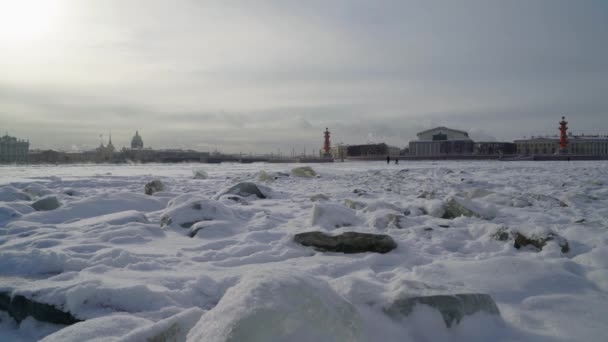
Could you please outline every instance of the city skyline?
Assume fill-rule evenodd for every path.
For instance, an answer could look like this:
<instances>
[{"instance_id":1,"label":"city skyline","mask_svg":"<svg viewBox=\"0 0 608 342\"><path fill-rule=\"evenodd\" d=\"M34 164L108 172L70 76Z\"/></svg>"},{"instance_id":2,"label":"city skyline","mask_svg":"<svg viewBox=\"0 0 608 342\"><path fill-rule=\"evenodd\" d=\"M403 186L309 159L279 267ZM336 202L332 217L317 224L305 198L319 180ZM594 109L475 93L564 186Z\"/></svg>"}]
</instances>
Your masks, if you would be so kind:
<instances>
[{"instance_id":1,"label":"city skyline","mask_svg":"<svg viewBox=\"0 0 608 342\"><path fill-rule=\"evenodd\" d=\"M321 2L270 1L254 4L246 2L91 1L53 0L39 2L27 1L19 2L0 1L0 47L4 52L0 57L0 125L12 135L31 140L32 148L74 149L83 150L97 147L99 134L111 131L116 147L126 146L137 129L149 145L159 148L221 149L229 153L320 148L321 132L326 126L332 130L332 142L355 143L373 141L405 147L418 131L441 125L468 131L477 140L513 141L524 136L556 134L557 120L565 114L574 133L607 134L608 47L602 42L608 29L608 5L601 1L464 1L454 2L424 1L349 1Z\"/></svg>"},{"instance_id":2,"label":"city skyline","mask_svg":"<svg viewBox=\"0 0 608 342\"><path fill-rule=\"evenodd\" d=\"M98 145L78 146L74 145L69 148L41 148L34 145L33 150L54 150L66 152L79 152L92 151L96 149L100 146L107 146L110 141L115 149L119 150L131 148L133 138L137 133L142 138L137 129L134 134L127 139L121 135L117 140L115 135L111 131L106 134L102 132L98 137ZM154 146L154 144L145 144L144 149L171 149L194 150L204 152L218 152L235 154L236 153L242 153L249 154L254 152L247 150L241 150L236 152L223 150L221 145L206 145L202 144L188 145L186 144L174 146ZM257 151L257 154L278 154L286 156L291 155L302 155L309 154L313 155L320 149L318 140L308 145L302 145L298 150L293 146L283 145L280 147L275 147L275 151ZM366 140L348 142L338 141L331 139L331 146L387 143L386 141L376 140L371 140L375 137L368 136ZM463 130L470 135L473 141L501 142L493 137L473 131L472 136L469 131ZM560 135L556 132L551 133L526 136L503 142L515 142L518 140L534 138L554 138ZM583 137L587 136L608 137L608 134L577 132L570 131L568 135ZM412 139L404 146L393 146L407 149L410 142L417 139ZM450 129L443 126L435 126L431 129L442 128ZM21 140L29 142L29 139L26 138ZM5 135L11 136L6 131Z\"/></svg>"}]
</instances>

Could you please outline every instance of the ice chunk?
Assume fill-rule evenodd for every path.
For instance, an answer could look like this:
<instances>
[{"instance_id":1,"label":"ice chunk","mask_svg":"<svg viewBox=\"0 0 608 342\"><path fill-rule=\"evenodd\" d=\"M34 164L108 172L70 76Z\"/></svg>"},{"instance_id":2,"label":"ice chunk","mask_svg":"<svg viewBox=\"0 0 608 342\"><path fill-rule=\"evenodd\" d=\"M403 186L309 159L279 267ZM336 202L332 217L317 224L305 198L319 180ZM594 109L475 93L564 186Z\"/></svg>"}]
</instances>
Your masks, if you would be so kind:
<instances>
[{"instance_id":1,"label":"ice chunk","mask_svg":"<svg viewBox=\"0 0 608 342\"><path fill-rule=\"evenodd\" d=\"M165 210L161 218L161 227L190 228L196 223L201 221L222 220L229 220L234 219L235 215L231 208L217 201L208 199L200 199L187 202Z\"/></svg>"},{"instance_id":2,"label":"ice chunk","mask_svg":"<svg viewBox=\"0 0 608 342\"><path fill-rule=\"evenodd\" d=\"M227 189L223 190L218 193L215 198L218 199L223 195L230 194L237 195L243 197L256 196L257 198L264 199L269 197L270 189L266 187L260 186L254 183L250 182L243 182L235 185Z\"/></svg>"},{"instance_id":3,"label":"ice chunk","mask_svg":"<svg viewBox=\"0 0 608 342\"><path fill-rule=\"evenodd\" d=\"M263 170L259 173L258 177L258 181L263 182L267 181L271 181L274 180L274 177L270 174Z\"/></svg>"},{"instance_id":4,"label":"ice chunk","mask_svg":"<svg viewBox=\"0 0 608 342\"><path fill-rule=\"evenodd\" d=\"M73 227L73 228L94 226L100 224L117 225L121 225L133 222L145 223L149 223L149 222L145 214L134 210L129 210L120 212L108 214L81 220L63 225L66 227Z\"/></svg>"},{"instance_id":5,"label":"ice chunk","mask_svg":"<svg viewBox=\"0 0 608 342\"><path fill-rule=\"evenodd\" d=\"M509 239L510 235L508 228L505 227L501 227L498 229L493 233L491 235L492 238L499 241L506 241Z\"/></svg>"},{"instance_id":6,"label":"ice chunk","mask_svg":"<svg viewBox=\"0 0 608 342\"><path fill-rule=\"evenodd\" d=\"M62 324L66 325L73 324L80 321L69 312L64 311L52 305L45 303L20 295L13 295L9 292L0 291L0 309L8 312L10 316L14 318L17 323L19 323L30 316L40 321L58 324Z\"/></svg>"},{"instance_id":7,"label":"ice chunk","mask_svg":"<svg viewBox=\"0 0 608 342\"><path fill-rule=\"evenodd\" d=\"M206 199L201 194L192 192L194 193L185 193L173 198L168 202L167 207L175 207L180 205L184 203L192 201L196 199Z\"/></svg>"},{"instance_id":8,"label":"ice chunk","mask_svg":"<svg viewBox=\"0 0 608 342\"><path fill-rule=\"evenodd\" d=\"M165 190L165 185L159 180L152 180L154 181L148 182L145 186L145 194L147 195L151 195L157 192L160 192Z\"/></svg>"},{"instance_id":9,"label":"ice chunk","mask_svg":"<svg viewBox=\"0 0 608 342\"><path fill-rule=\"evenodd\" d=\"M115 314L117 315L106 316L89 320L72 325L42 339L41 342L80 342L84 341L91 342L106 342L119 341L125 335L136 329L152 325L152 322L146 319L124 314Z\"/></svg>"},{"instance_id":10,"label":"ice chunk","mask_svg":"<svg viewBox=\"0 0 608 342\"><path fill-rule=\"evenodd\" d=\"M353 193L360 197L362 196L366 196L368 193L367 191L363 189L358 189L358 188L353 190Z\"/></svg>"},{"instance_id":11,"label":"ice chunk","mask_svg":"<svg viewBox=\"0 0 608 342\"><path fill-rule=\"evenodd\" d=\"M296 177L312 178L316 176L317 175L316 173L311 167L307 166L301 166L303 167L298 167L294 168L291 170L291 174Z\"/></svg>"},{"instance_id":12,"label":"ice chunk","mask_svg":"<svg viewBox=\"0 0 608 342\"><path fill-rule=\"evenodd\" d=\"M328 201L329 199L329 197L323 194L314 194L316 195L312 195L310 198L311 201L314 202Z\"/></svg>"},{"instance_id":13,"label":"ice chunk","mask_svg":"<svg viewBox=\"0 0 608 342\"><path fill-rule=\"evenodd\" d=\"M469 199L482 198L493 194L493 192L483 188L475 188L466 194L466 197Z\"/></svg>"},{"instance_id":14,"label":"ice chunk","mask_svg":"<svg viewBox=\"0 0 608 342\"><path fill-rule=\"evenodd\" d=\"M381 210L373 213L369 221L369 226L381 229L390 228L395 228L400 229L405 227L406 223L406 217L400 213L389 210Z\"/></svg>"},{"instance_id":15,"label":"ice chunk","mask_svg":"<svg viewBox=\"0 0 608 342\"><path fill-rule=\"evenodd\" d=\"M469 293L467 294L451 294L423 296L416 296L400 298L393 302L385 311L391 317L407 316L411 314L416 305L427 305L439 311L442 316L446 326L450 327L454 323L458 324L464 317L479 312L483 312L493 315L500 315L497 305L489 294Z\"/></svg>"},{"instance_id":16,"label":"ice chunk","mask_svg":"<svg viewBox=\"0 0 608 342\"><path fill-rule=\"evenodd\" d=\"M193 224L189 229L187 236L192 237L197 236L207 238L223 237L234 234L235 222L233 221L214 220L210 221L200 221Z\"/></svg>"},{"instance_id":17,"label":"ice chunk","mask_svg":"<svg viewBox=\"0 0 608 342\"><path fill-rule=\"evenodd\" d=\"M450 219L462 216L483 218L486 219L493 219L496 215L496 209L492 207L483 207L477 204L470 200L463 199L463 198L452 197L447 200L445 207L445 211L441 218Z\"/></svg>"},{"instance_id":18,"label":"ice chunk","mask_svg":"<svg viewBox=\"0 0 608 342\"><path fill-rule=\"evenodd\" d=\"M397 212L403 212L403 209L391 203L384 201L374 201L369 203L368 203L364 211L367 212L373 212L373 211L386 209L391 210Z\"/></svg>"},{"instance_id":19,"label":"ice chunk","mask_svg":"<svg viewBox=\"0 0 608 342\"><path fill-rule=\"evenodd\" d=\"M518 249L525 246L529 245L541 250L546 246L547 242L556 240L561 249L562 253L568 253L570 249L569 245L567 240L557 234L550 232L544 235L534 234L527 236L517 231L514 235L514 247Z\"/></svg>"},{"instance_id":20,"label":"ice chunk","mask_svg":"<svg viewBox=\"0 0 608 342\"><path fill-rule=\"evenodd\" d=\"M81 192L73 189L67 189L63 191L63 195L64 194L68 196L80 196L85 195Z\"/></svg>"},{"instance_id":21,"label":"ice chunk","mask_svg":"<svg viewBox=\"0 0 608 342\"><path fill-rule=\"evenodd\" d=\"M536 202L536 204L544 208L557 207L568 207L568 204L559 199L549 195L541 194L529 194L529 198L530 198Z\"/></svg>"},{"instance_id":22,"label":"ice chunk","mask_svg":"<svg viewBox=\"0 0 608 342\"><path fill-rule=\"evenodd\" d=\"M38 183L30 183L23 191L33 197L40 197L52 194L52 191L43 185Z\"/></svg>"},{"instance_id":23,"label":"ice chunk","mask_svg":"<svg viewBox=\"0 0 608 342\"><path fill-rule=\"evenodd\" d=\"M336 228L352 226L360 222L354 210L345 207L337 204L329 203L316 203L313 207L311 224L314 226L319 225L325 228L332 229Z\"/></svg>"},{"instance_id":24,"label":"ice chunk","mask_svg":"<svg viewBox=\"0 0 608 342\"><path fill-rule=\"evenodd\" d=\"M38 211L47 211L54 210L60 207L62 205L61 204L57 198L58 197L52 196L48 196L40 199L36 201L32 204L32 207Z\"/></svg>"},{"instance_id":25,"label":"ice chunk","mask_svg":"<svg viewBox=\"0 0 608 342\"><path fill-rule=\"evenodd\" d=\"M117 340L117 342L137 342L141 341L156 342L172 342L185 341L188 333L197 323L200 319L204 311L199 308L191 308L180 313L150 325L141 327L136 329L125 336Z\"/></svg>"},{"instance_id":26,"label":"ice chunk","mask_svg":"<svg viewBox=\"0 0 608 342\"><path fill-rule=\"evenodd\" d=\"M437 199L431 199L425 201L425 205L423 209L428 215L441 218L445 215L446 211L445 204L441 201Z\"/></svg>"},{"instance_id":27,"label":"ice chunk","mask_svg":"<svg viewBox=\"0 0 608 342\"><path fill-rule=\"evenodd\" d=\"M208 175L206 171L202 170L193 170L193 178L196 179L207 179L208 177Z\"/></svg>"},{"instance_id":28,"label":"ice chunk","mask_svg":"<svg viewBox=\"0 0 608 342\"><path fill-rule=\"evenodd\" d=\"M368 252L383 253L387 253L398 246L390 236L382 234L375 234L352 232L347 232L333 236L322 232L307 232L294 235L294 241L305 246L311 246L320 251L351 253L363 253Z\"/></svg>"},{"instance_id":29,"label":"ice chunk","mask_svg":"<svg viewBox=\"0 0 608 342\"><path fill-rule=\"evenodd\" d=\"M0 223L2 223L19 217L22 215L18 211L11 207L7 206L3 204L0 204Z\"/></svg>"},{"instance_id":30,"label":"ice chunk","mask_svg":"<svg viewBox=\"0 0 608 342\"><path fill-rule=\"evenodd\" d=\"M3 206L16 210L19 214L23 215L35 212L37 211L29 205L22 202L7 202L5 203L0 204L0 207Z\"/></svg>"},{"instance_id":31,"label":"ice chunk","mask_svg":"<svg viewBox=\"0 0 608 342\"><path fill-rule=\"evenodd\" d=\"M35 222L54 223L61 223L78 219L83 219L118 212L130 210L134 210L146 212L161 210L164 206L163 201L155 197L135 193L125 192L117 192L115 193L104 193L68 203L57 209L52 211L36 212L23 216L24 220Z\"/></svg>"},{"instance_id":32,"label":"ice chunk","mask_svg":"<svg viewBox=\"0 0 608 342\"><path fill-rule=\"evenodd\" d=\"M30 196L29 195L14 187L10 186L5 186L0 188L0 201L6 202L23 201L27 201L31 200Z\"/></svg>"},{"instance_id":33,"label":"ice chunk","mask_svg":"<svg viewBox=\"0 0 608 342\"><path fill-rule=\"evenodd\" d=\"M204 314L201 319L188 335L187 341L229 342L246 341L256 342L269 341L354 341L361 341L361 324L359 315L355 308L338 294L324 281L300 271L275 270L264 272L256 271L247 275L235 286L229 289L216 307Z\"/></svg>"},{"instance_id":34,"label":"ice chunk","mask_svg":"<svg viewBox=\"0 0 608 342\"><path fill-rule=\"evenodd\" d=\"M366 204L362 202L356 201L349 199L345 199L344 201L344 205L349 208L351 209L358 210L364 208L365 208Z\"/></svg>"},{"instance_id":35,"label":"ice chunk","mask_svg":"<svg viewBox=\"0 0 608 342\"><path fill-rule=\"evenodd\" d=\"M276 180L280 178L289 177L289 174L284 173L280 172L270 172L270 173L263 170L261 172L260 170L258 177L258 181L263 182L271 181Z\"/></svg>"}]
</instances>

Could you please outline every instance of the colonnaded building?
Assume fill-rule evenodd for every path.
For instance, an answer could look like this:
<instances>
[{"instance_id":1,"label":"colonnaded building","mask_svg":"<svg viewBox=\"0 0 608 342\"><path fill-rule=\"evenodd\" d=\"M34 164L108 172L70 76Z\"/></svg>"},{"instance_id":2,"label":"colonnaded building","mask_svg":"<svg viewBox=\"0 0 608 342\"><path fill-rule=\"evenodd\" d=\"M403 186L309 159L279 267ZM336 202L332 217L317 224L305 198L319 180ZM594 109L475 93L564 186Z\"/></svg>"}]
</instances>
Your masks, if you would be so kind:
<instances>
[{"instance_id":1,"label":"colonnaded building","mask_svg":"<svg viewBox=\"0 0 608 342\"><path fill-rule=\"evenodd\" d=\"M515 144L508 142L498 142L492 141L476 142L472 140L467 132L442 126L416 133L418 140L409 142L409 155L417 157L446 157L451 156L455 157L470 156L493 156L510 155L516 153L516 148Z\"/></svg>"},{"instance_id":2,"label":"colonnaded building","mask_svg":"<svg viewBox=\"0 0 608 342\"><path fill-rule=\"evenodd\" d=\"M467 132L441 126L417 133L418 140L409 142L409 149L410 155L417 156L431 156L454 155L471 155L474 151L474 142L469 136Z\"/></svg>"},{"instance_id":3,"label":"colonnaded building","mask_svg":"<svg viewBox=\"0 0 608 342\"><path fill-rule=\"evenodd\" d=\"M565 153L569 154L582 155L604 156L608 155L608 136L592 135L578 135L568 134L567 145ZM548 155L558 153L560 148L560 136L551 136L549 137L532 137L528 139L514 140L517 147L517 153L523 155Z\"/></svg>"},{"instance_id":4,"label":"colonnaded building","mask_svg":"<svg viewBox=\"0 0 608 342\"><path fill-rule=\"evenodd\" d=\"M0 138L0 163L24 163L28 161L29 141L21 140L6 134Z\"/></svg>"}]
</instances>

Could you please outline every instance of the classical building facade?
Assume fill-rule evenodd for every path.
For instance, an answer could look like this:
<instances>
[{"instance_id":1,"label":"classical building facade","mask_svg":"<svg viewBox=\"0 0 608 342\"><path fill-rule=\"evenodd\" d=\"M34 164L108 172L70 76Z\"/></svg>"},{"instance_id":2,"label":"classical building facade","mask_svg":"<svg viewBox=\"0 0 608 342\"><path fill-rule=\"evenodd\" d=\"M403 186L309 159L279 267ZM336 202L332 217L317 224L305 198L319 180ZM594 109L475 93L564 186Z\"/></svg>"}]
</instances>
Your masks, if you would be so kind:
<instances>
[{"instance_id":1,"label":"classical building facade","mask_svg":"<svg viewBox=\"0 0 608 342\"><path fill-rule=\"evenodd\" d=\"M597 135L593 136L585 135L568 135L568 142L565 153L569 154L584 155L604 156L608 155L608 136L601 136ZM533 137L528 139L514 140L517 147L517 153L523 155L549 155L558 153L560 146L560 139L557 135L550 137Z\"/></svg>"},{"instance_id":2,"label":"classical building facade","mask_svg":"<svg viewBox=\"0 0 608 342\"><path fill-rule=\"evenodd\" d=\"M467 132L462 131L441 126L417 133L418 140L409 142L409 152L411 156L430 157L452 155L471 155L474 151L474 143L469 137Z\"/></svg>"},{"instance_id":3,"label":"classical building facade","mask_svg":"<svg viewBox=\"0 0 608 342\"><path fill-rule=\"evenodd\" d=\"M418 140L423 141L432 141L455 140L471 140L467 132L441 126L427 130L417 133Z\"/></svg>"},{"instance_id":4,"label":"classical building facade","mask_svg":"<svg viewBox=\"0 0 608 342\"><path fill-rule=\"evenodd\" d=\"M20 140L7 134L4 136L0 137L0 163L24 163L28 161L29 142L24 140Z\"/></svg>"}]
</instances>

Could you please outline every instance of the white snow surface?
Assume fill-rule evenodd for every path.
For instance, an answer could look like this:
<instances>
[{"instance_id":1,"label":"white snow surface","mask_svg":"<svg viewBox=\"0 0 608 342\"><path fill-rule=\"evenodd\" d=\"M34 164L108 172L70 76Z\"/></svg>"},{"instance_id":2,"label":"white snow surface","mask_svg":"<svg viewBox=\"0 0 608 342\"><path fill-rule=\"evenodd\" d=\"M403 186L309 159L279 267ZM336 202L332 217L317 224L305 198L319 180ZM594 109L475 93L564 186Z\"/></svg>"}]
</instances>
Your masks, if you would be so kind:
<instances>
[{"instance_id":1,"label":"white snow surface","mask_svg":"<svg viewBox=\"0 0 608 342\"><path fill-rule=\"evenodd\" d=\"M0 310L0 341L143 341L168 336L176 341L226 341L241 336L257 336L262 340L287 341L606 341L608 323L608 162L403 162L399 165L371 162L311 164L318 178L282 177L259 183L259 173L287 173L301 164L228 164L21 166L0 166L0 291L12 291L68 311L83 321L68 327L39 322L29 317L19 325ZM431 288L433 293L488 293L496 300L502 318L479 313L465 318L458 324L447 329L439 312L423 304L416 307L411 315L398 321L390 318L382 310L400 296L424 293ZM351 231L390 235L399 246L388 254L348 254L321 252L293 243L293 234L315 230L336 234ZM563 254L557 240L549 241L541 252L532 247L515 250L512 238L500 242L491 236L501 229L528 235L554 233L568 240L570 250ZM266 186L273 192L270 198L216 198L221 190L244 181ZM449 198L460 198L470 209L480 211L479 217L440 218ZM30 206L38 196L56 196L63 205L53 211L35 212ZM167 189L151 196L144 195L144 184L155 179L161 180ZM199 230L192 239L178 223L198 221L191 228ZM309 200L315 194L324 194L330 199L321 203ZM161 228L164 213L178 218ZM346 199L363 204L355 209L345 208ZM205 172L208 178L194 179L195 171Z\"/></svg>"}]
</instances>

